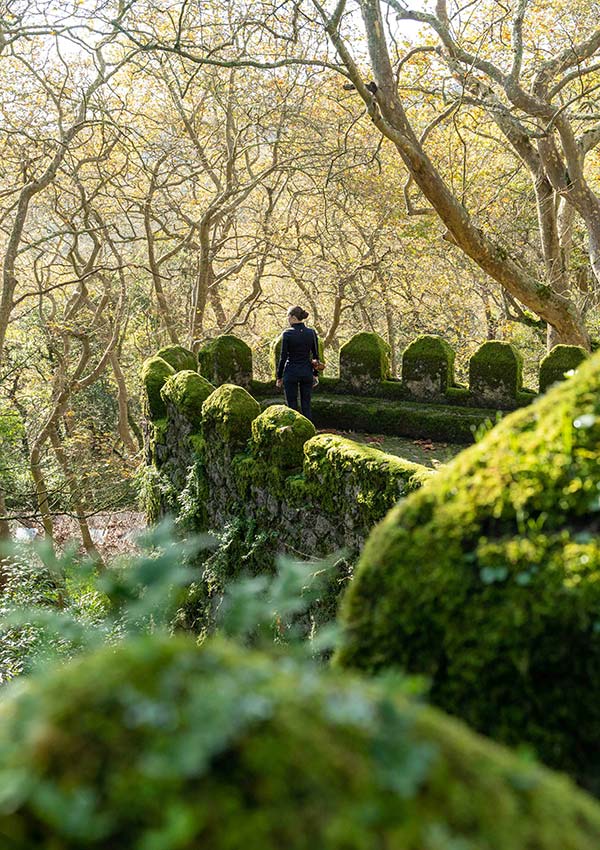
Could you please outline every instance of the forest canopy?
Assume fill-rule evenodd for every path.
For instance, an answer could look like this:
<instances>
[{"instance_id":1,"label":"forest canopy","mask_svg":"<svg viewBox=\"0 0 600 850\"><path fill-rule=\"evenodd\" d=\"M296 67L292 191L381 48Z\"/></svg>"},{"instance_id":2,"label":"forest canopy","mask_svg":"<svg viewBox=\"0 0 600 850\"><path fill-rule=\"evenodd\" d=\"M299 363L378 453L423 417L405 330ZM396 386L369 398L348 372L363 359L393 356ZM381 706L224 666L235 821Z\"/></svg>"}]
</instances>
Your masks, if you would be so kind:
<instances>
[{"instance_id":1,"label":"forest canopy","mask_svg":"<svg viewBox=\"0 0 600 850\"><path fill-rule=\"evenodd\" d=\"M42 518L46 533L52 534L53 514L65 510L77 517L87 549L94 550L85 517L107 506L132 503L140 443L137 373L142 360L167 343L197 348L221 333L235 333L252 345L257 370L268 377L268 345L280 330L288 304L304 304L333 364L342 342L359 330L377 331L388 341L396 374L401 351L416 333L440 333L465 360L485 338L517 342L534 365L554 342L594 347L599 332L600 222L597 145L600 140L598 3L483 0L477 3L285 0L281 2L73 2L5 0L0 17L0 249L3 289L0 297L1 517Z\"/></svg>"}]
</instances>

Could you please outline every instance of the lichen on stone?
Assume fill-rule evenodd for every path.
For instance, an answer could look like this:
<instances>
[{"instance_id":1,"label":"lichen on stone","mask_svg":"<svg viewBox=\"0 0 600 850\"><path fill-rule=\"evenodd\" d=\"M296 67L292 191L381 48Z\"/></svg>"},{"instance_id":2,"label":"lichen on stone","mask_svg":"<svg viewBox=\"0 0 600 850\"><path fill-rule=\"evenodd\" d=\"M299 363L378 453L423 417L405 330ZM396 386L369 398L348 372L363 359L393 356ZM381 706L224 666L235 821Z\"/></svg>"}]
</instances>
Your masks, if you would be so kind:
<instances>
[{"instance_id":1,"label":"lichen on stone","mask_svg":"<svg viewBox=\"0 0 600 850\"><path fill-rule=\"evenodd\" d=\"M372 332L358 332L340 348L340 382L351 390L361 390L365 392L371 387L390 377L390 348L387 342L377 334Z\"/></svg>"},{"instance_id":2,"label":"lichen on stone","mask_svg":"<svg viewBox=\"0 0 600 850\"><path fill-rule=\"evenodd\" d=\"M480 404L489 406L512 407L516 406L518 393L522 391L522 373L523 363L521 355L511 344L498 341L489 341L482 344L469 360L469 384L472 397Z\"/></svg>"},{"instance_id":3,"label":"lichen on stone","mask_svg":"<svg viewBox=\"0 0 600 850\"><path fill-rule=\"evenodd\" d=\"M448 343L441 337L433 335L420 335L404 350L402 362L402 382L415 398L424 399L439 400L454 383L454 365L455 353Z\"/></svg>"}]
</instances>

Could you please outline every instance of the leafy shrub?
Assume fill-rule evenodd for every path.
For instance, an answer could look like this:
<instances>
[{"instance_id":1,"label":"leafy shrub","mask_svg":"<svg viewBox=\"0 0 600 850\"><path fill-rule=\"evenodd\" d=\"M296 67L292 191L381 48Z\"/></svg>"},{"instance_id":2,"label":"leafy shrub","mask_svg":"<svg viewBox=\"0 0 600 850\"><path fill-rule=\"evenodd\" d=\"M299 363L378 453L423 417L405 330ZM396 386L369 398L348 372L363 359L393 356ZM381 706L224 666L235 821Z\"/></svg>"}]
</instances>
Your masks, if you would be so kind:
<instances>
[{"instance_id":1,"label":"leafy shrub","mask_svg":"<svg viewBox=\"0 0 600 850\"><path fill-rule=\"evenodd\" d=\"M153 635L126 640L116 648L100 650L60 668L50 669L5 696L0 708L0 833L14 850L43 846L61 850L199 850L202 846L216 850L281 850L362 850L376 846L404 850L500 850L595 850L600 834L600 808L567 781L478 738L459 724L405 698L397 680L371 684L310 666L288 654L270 657L218 640L198 648L190 639Z\"/></svg>"},{"instance_id":2,"label":"leafy shrub","mask_svg":"<svg viewBox=\"0 0 600 850\"><path fill-rule=\"evenodd\" d=\"M163 523L137 541L141 548L140 555L114 562L107 571L97 574L95 560L77 558L74 547L57 557L51 547L44 544L4 547L8 555L3 562L3 585L0 594L0 684L43 665L55 658L69 659L79 652L107 642L112 644L126 636L169 627L180 599L181 587L190 583L194 574L189 565L199 549L208 543L201 536L191 541L178 541L173 537L171 524Z\"/></svg>"},{"instance_id":3,"label":"leafy shrub","mask_svg":"<svg viewBox=\"0 0 600 850\"><path fill-rule=\"evenodd\" d=\"M271 640L288 643L295 638L310 639L312 648L319 652L319 642L315 638L318 631L334 623L341 584L347 582L350 567L342 557L334 556L328 560L305 562L277 554L278 533L262 529L255 521L240 517L212 535L213 545L202 548L193 560L194 579L181 595L181 602L173 622L174 628L191 631L203 637L219 629L229 631L230 626L223 623L223 612L235 603L245 609L244 624L253 623L252 630L259 629L262 622ZM263 612L262 603L266 593L268 613ZM240 637L238 627L233 632Z\"/></svg>"}]
</instances>

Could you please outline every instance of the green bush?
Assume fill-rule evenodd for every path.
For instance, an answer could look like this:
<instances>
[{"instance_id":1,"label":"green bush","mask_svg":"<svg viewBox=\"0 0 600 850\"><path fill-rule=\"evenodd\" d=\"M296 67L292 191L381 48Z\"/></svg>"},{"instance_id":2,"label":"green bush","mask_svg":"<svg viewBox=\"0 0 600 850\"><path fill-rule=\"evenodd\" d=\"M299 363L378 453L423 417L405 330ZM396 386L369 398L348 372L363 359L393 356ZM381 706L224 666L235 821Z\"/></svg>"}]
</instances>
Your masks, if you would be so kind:
<instances>
[{"instance_id":1,"label":"green bush","mask_svg":"<svg viewBox=\"0 0 600 850\"><path fill-rule=\"evenodd\" d=\"M43 846L55 850L201 850L282 850L371 850L447 850L596 850L600 833L599 806L563 779L475 736L458 723L406 700L397 684L365 684L354 678L317 670L287 655L271 657L212 640L201 649L190 639L153 636L129 640L40 675L6 694L0 707L0 832L6 847L22 850Z\"/></svg>"},{"instance_id":2,"label":"green bush","mask_svg":"<svg viewBox=\"0 0 600 850\"><path fill-rule=\"evenodd\" d=\"M600 512L600 357L584 362L575 378L559 385L533 404L507 417L474 446L463 452L420 490L391 511L368 539L355 578L343 603L345 637L339 663L371 670L393 665L431 677L433 700L477 729L510 744L529 743L547 763L565 769L590 786L600 791L600 560L597 531Z\"/></svg>"}]
</instances>

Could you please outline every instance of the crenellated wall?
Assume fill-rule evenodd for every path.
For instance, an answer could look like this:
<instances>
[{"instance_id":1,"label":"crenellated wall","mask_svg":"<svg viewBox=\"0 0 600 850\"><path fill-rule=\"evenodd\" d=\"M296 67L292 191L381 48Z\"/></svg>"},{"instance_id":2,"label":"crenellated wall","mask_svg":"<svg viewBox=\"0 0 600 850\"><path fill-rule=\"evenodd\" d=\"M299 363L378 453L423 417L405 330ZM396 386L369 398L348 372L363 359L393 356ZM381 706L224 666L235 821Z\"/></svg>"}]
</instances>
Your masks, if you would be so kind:
<instances>
[{"instance_id":1,"label":"crenellated wall","mask_svg":"<svg viewBox=\"0 0 600 850\"><path fill-rule=\"evenodd\" d=\"M469 358L469 386L457 385L454 375L455 352L441 337L430 335L419 336L404 350L400 378L391 377L390 370L389 345L375 333L361 332L352 337L340 350L338 377L322 377L314 395L313 412L318 427L368 431L378 433L470 443L474 431L486 420L495 420L496 412L515 409L531 402L537 393L522 386L522 358L512 345L497 341L486 342ZM272 403L278 399L273 382L254 381L252 370L252 351L247 344L231 335L223 335L211 341L198 354L201 373L216 386L225 383L239 384L252 392L256 398ZM588 354L581 348L561 345L554 348L543 360L540 368L539 385L541 393L578 366ZM273 371L278 358L280 340L272 344L271 360Z\"/></svg>"},{"instance_id":2,"label":"crenellated wall","mask_svg":"<svg viewBox=\"0 0 600 850\"><path fill-rule=\"evenodd\" d=\"M272 405L261 411L261 404L240 385L224 384L216 389L203 377L191 369L178 370L165 364L164 356L149 358L142 369L146 410L147 464L144 496L148 518L152 523L167 513L174 514L182 525L193 531L220 528L240 516L256 521L260 527L278 535L285 550L286 546L307 556L325 555L342 548L356 553L371 529L401 497L418 487L433 474L427 468L332 434L316 435L314 426L300 414L282 405Z\"/></svg>"},{"instance_id":3,"label":"crenellated wall","mask_svg":"<svg viewBox=\"0 0 600 850\"><path fill-rule=\"evenodd\" d=\"M273 401L274 384L252 380L252 351L244 342L228 334L211 341L197 356L181 346L167 346L145 362L142 369L147 455L146 502L149 520L171 513L195 530L221 526L242 514L291 539L302 540L307 555L324 554L344 545L357 551L371 528L400 497L421 484L431 473L423 467L331 434L316 435L313 425L297 413ZM511 345L499 342L485 343L470 360L470 388L455 386L453 350L439 337L421 336L404 351L401 380L389 379L389 346L374 333L358 333L341 348L339 378L324 378L313 399L317 426L451 440L466 443L473 442L473 430L497 411L524 404L536 395L521 388L521 359ZM583 350L559 345L542 361L541 384L547 387L585 357Z\"/></svg>"}]
</instances>

